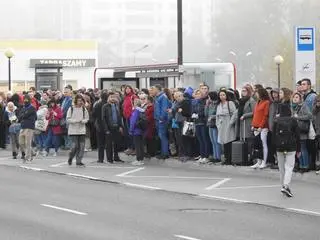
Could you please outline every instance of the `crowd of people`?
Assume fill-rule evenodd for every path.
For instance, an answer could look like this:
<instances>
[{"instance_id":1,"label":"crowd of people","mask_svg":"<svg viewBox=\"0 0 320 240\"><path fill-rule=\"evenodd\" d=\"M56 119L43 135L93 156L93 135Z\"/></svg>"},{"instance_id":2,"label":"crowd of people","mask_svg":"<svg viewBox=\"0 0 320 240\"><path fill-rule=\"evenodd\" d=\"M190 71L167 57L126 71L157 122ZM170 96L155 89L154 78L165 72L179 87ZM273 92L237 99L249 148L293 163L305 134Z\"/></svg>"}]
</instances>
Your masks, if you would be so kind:
<instances>
[{"instance_id":1,"label":"crowd of people","mask_svg":"<svg viewBox=\"0 0 320 240\"><path fill-rule=\"evenodd\" d=\"M59 154L60 149L69 150L68 164L72 165L72 160L76 157L76 165L83 166L82 160L85 151L98 150L97 162L101 163L105 161L110 163L122 162L118 152L137 157L132 165L144 165L144 158L156 157L164 160L173 156L184 162L193 160L200 164L219 163L229 165L233 164L232 153L232 143L240 139L248 142L251 167L255 169L274 168L279 168L287 182L283 185L288 185L290 181L284 171L285 167L302 173L318 169L320 142L320 97L312 90L310 79L304 79L298 82L294 92L287 88L280 89L248 84L242 87L241 92L230 88L223 88L212 92L206 84L201 84L198 89L187 88L169 89L157 85L147 89L137 89L125 84L118 90L80 89L74 91L70 85L65 87L63 92L45 89L41 92L32 87L29 91L21 94L0 93L0 135L0 148L5 148L9 138L11 146L13 158L17 158L20 152L23 162L30 161L37 155L47 156L53 148L53 157ZM291 124L286 137L279 136L287 131L283 129L279 129L283 117L291 118L286 122ZM287 159L293 159L289 165Z\"/></svg>"}]
</instances>

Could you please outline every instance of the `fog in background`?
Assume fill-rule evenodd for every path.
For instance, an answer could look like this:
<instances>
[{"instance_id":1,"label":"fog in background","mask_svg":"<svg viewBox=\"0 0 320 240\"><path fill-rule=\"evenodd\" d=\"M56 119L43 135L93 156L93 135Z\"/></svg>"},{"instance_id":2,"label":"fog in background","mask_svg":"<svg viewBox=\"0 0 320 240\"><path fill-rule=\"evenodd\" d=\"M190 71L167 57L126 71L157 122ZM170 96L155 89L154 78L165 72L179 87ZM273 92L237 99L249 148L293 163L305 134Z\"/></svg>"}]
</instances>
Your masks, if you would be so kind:
<instances>
[{"instance_id":1,"label":"fog in background","mask_svg":"<svg viewBox=\"0 0 320 240\"><path fill-rule=\"evenodd\" d=\"M176 61L177 56L176 17L176 0L30 0L0 0L0 39L92 39L98 41L99 57L99 66L116 66L123 65L165 63ZM276 67L272 60L275 55L280 54L284 57L285 61L282 68L282 78L290 87L293 79L294 41L294 25L319 27L320 7L320 0L183 0L184 28L184 62L234 62L238 67L240 81L262 83L272 86L276 86Z\"/></svg>"}]
</instances>

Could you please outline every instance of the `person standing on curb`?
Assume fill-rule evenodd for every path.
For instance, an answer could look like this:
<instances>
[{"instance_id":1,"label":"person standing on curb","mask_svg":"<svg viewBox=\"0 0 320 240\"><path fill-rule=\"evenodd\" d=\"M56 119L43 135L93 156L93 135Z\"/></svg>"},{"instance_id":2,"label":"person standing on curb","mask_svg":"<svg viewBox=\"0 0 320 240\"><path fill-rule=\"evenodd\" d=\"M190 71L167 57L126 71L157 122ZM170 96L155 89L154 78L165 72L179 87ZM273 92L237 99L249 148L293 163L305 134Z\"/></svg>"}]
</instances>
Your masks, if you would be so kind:
<instances>
[{"instance_id":1,"label":"person standing on curb","mask_svg":"<svg viewBox=\"0 0 320 240\"><path fill-rule=\"evenodd\" d=\"M22 154L22 158L24 163L27 161L32 161L33 159L32 146L33 135L34 135L35 124L37 117L36 110L31 104L31 100L30 96L26 94L24 97L24 107L22 108L18 118L20 123L21 123L21 129L19 137L19 141L20 147Z\"/></svg>"},{"instance_id":2,"label":"person standing on curb","mask_svg":"<svg viewBox=\"0 0 320 240\"><path fill-rule=\"evenodd\" d=\"M290 105L286 103L281 103L279 106L279 112L280 116L275 119L273 126L273 140L276 147L280 176L281 186L282 184L281 192L288 197L294 197L289 187L291 182L292 174L295 163L295 155L299 158L301 154L300 136L300 132L297 120L294 118L292 116Z\"/></svg>"},{"instance_id":3,"label":"person standing on curb","mask_svg":"<svg viewBox=\"0 0 320 240\"><path fill-rule=\"evenodd\" d=\"M76 165L82 167L86 166L82 162L83 157L84 153L85 144L86 130L86 124L89 120L89 116L88 112L84 106L85 102L83 97L80 95L76 95L74 102L74 106L70 107L67 113L68 135L71 139L72 143L72 147L69 155L68 164L72 166L72 161L75 156L76 158Z\"/></svg>"}]
</instances>

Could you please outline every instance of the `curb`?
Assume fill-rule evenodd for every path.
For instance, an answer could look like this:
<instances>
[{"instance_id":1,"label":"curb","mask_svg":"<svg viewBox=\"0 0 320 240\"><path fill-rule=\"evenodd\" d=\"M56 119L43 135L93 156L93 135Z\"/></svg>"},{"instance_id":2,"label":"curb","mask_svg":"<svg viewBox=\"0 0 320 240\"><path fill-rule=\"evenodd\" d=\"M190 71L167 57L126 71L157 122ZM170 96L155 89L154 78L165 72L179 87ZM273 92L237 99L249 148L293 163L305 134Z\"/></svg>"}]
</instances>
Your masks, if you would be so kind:
<instances>
[{"instance_id":1,"label":"curb","mask_svg":"<svg viewBox=\"0 0 320 240\"><path fill-rule=\"evenodd\" d=\"M199 198L218 201L222 202L231 203L250 205L260 206L293 213L303 215L315 217L320 217L320 213L307 210L293 208L289 208L279 207L262 203L236 199L230 198L226 198L222 197L203 194L196 194L190 193L180 192L153 187L142 185L125 182L114 181L78 174L57 172L43 169L25 166L21 166L1 165L3 166L23 169L26 170L46 173L54 175L67 176L75 178L80 179L111 184L122 185L120 186L135 188L143 190L157 191L165 193L175 194L176 195L187 196L195 198Z\"/></svg>"}]
</instances>

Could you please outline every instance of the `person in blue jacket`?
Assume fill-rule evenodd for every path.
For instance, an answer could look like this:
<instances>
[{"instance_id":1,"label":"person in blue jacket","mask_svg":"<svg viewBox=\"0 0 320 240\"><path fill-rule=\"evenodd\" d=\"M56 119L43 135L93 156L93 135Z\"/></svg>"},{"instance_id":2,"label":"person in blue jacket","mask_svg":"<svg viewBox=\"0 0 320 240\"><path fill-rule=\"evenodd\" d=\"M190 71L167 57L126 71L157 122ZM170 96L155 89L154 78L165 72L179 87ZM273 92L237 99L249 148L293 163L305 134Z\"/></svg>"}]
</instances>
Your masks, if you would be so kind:
<instances>
[{"instance_id":1,"label":"person in blue jacket","mask_svg":"<svg viewBox=\"0 0 320 240\"><path fill-rule=\"evenodd\" d=\"M168 130L168 109L170 108L171 104L168 98L164 92L163 93L161 85L155 85L153 88L156 98L155 96L154 117L155 119L157 132L161 142L161 154L156 158L160 159L164 159L162 160L169 158L169 151Z\"/></svg>"}]
</instances>

